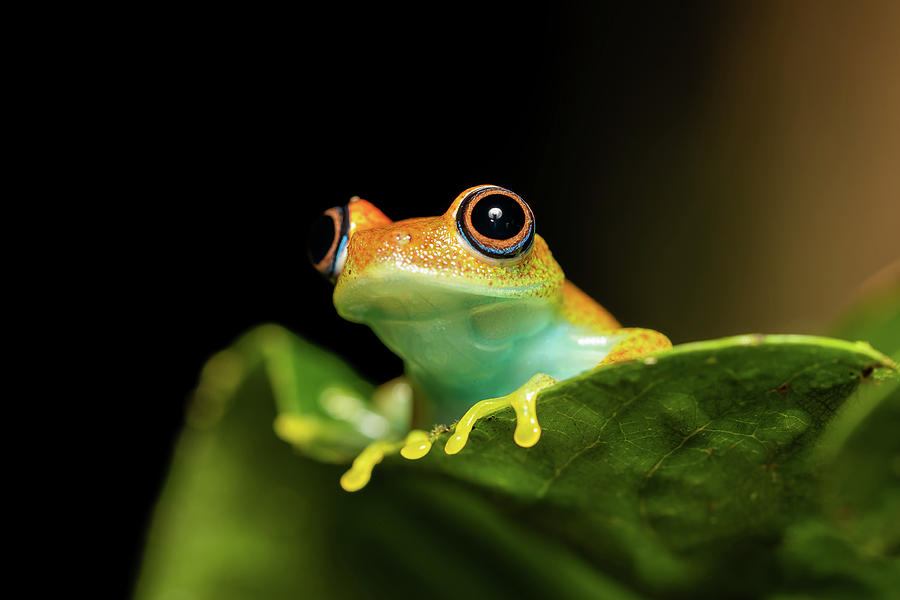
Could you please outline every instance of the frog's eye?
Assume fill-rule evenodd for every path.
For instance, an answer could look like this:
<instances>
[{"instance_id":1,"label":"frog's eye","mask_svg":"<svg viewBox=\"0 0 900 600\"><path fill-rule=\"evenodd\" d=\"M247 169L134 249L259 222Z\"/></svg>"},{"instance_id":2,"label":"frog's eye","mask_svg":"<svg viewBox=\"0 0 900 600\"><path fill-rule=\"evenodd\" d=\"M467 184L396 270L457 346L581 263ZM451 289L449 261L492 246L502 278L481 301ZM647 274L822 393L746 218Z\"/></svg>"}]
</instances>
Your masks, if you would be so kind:
<instances>
[{"instance_id":1,"label":"frog's eye","mask_svg":"<svg viewBox=\"0 0 900 600\"><path fill-rule=\"evenodd\" d=\"M476 251L490 258L505 259L515 258L524 255L531 247L534 237L534 217L527 203L515 193L500 187L486 186L474 189L461 201L456 215L457 225L462 236Z\"/></svg>"},{"instance_id":2,"label":"frog's eye","mask_svg":"<svg viewBox=\"0 0 900 600\"><path fill-rule=\"evenodd\" d=\"M317 218L312 225L308 240L308 256L313 265L320 273L333 280L337 278L343 268L346 258L349 224L348 209L344 206L330 208Z\"/></svg>"}]
</instances>

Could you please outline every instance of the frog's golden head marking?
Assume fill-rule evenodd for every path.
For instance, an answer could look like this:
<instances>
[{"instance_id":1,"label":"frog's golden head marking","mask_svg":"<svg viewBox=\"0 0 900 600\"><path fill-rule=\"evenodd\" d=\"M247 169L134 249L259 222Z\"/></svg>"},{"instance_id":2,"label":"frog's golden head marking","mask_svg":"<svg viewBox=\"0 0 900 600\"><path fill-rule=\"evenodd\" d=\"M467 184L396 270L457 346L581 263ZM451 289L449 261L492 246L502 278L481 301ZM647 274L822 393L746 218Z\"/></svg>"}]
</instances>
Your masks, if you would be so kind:
<instances>
[{"instance_id":1,"label":"frog's golden head marking","mask_svg":"<svg viewBox=\"0 0 900 600\"><path fill-rule=\"evenodd\" d=\"M310 258L316 268L336 283L334 299L340 314L352 320L361 320L360 313L372 305L404 305L403 313L410 314L423 310L443 310L449 296L469 307L489 298L559 298L565 277L543 239L535 233L533 212L520 196L501 187L485 185L467 189L458 196L443 215L393 222L371 203L354 197L346 206L328 209L314 226L310 241Z\"/></svg>"}]
</instances>

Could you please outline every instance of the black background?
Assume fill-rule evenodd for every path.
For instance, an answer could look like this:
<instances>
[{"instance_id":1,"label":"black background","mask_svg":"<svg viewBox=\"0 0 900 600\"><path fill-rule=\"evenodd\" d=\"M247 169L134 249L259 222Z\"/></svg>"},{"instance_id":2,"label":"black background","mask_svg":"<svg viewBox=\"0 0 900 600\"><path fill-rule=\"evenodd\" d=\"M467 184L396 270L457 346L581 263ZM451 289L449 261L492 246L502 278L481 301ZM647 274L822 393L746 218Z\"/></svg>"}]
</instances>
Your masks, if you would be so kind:
<instances>
[{"instance_id":1,"label":"black background","mask_svg":"<svg viewBox=\"0 0 900 600\"><path fill-rule=\"evenodd\" d=\"M655 211L687 237L696 233L681 215L707 212L709 199L673 206L662 189L653 203L645 181L639 194L631 193L646 140L663 140L700 110L723 24L740 16L716 6L553 4L530 10L471 10L452 5L406 11L347 7L324 13L218 13L157 15L141 49L125 61L113 84L110 164L122 181L122 221L114 235L128 251L110 277L116 292L110 301L125 306L117 352L132 362L114 420L127 423L125 445L110 451L128 464L115 476L124 552L118 553L131 586L148 521L183 417L185 402L205 359L253 325L275 321L340 354L374 382L400 373L401 365L366 328L339 320L331 304L331 287L307 264L305 231L316 214L357 194L373 202L394 219L441 214L463 188L488 183L510 187L531 203L538 227L567 273L626 323L663 329L677 342L689 337L690 325L661 321L657 305L677 299L635 293L617 285L618 253L668 253L648 240L624 249L604 240L606 231L638 225ZM597 222L595 239L586 239L583 222L608 213L610 222ZM603 181L607 196L589 195ZM599 251L612 258L600 261L590 258Z\"/></svg>"}]
</instances>

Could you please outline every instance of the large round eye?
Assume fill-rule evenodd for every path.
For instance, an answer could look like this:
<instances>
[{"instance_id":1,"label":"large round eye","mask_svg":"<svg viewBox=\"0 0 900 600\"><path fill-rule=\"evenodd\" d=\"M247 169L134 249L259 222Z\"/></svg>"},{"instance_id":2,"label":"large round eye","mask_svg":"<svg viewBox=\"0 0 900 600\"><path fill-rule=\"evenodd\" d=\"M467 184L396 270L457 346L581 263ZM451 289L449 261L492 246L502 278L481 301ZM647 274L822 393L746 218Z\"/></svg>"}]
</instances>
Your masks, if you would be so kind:
<instances>
[{"instance_id":1,"label":"large round eye","mask_svg":"<svg viewBox=\"0 0 900 600\"><path fill-rule=\"evenodd\" d=\"M457 213L457 225L461 234L474 249L491 258L508 259L524 255L530 248L534 238L534 217L529 207L521 197L507 189L491 186L475 189L461 201Z\"/></svg>"},{"instance_id":2,"label":"large round eye","mask_svg":"<svg viewBox=\"0 0 900 600\"><path fill-rule=\"evenodd\" d=\"M311 227L308 242L308 256L314 267L325 276L333 280L339 275L345 264L349 225L348 211L346 206L339 206L327 210L315 220Z\"/></svg>"}]
</instances>

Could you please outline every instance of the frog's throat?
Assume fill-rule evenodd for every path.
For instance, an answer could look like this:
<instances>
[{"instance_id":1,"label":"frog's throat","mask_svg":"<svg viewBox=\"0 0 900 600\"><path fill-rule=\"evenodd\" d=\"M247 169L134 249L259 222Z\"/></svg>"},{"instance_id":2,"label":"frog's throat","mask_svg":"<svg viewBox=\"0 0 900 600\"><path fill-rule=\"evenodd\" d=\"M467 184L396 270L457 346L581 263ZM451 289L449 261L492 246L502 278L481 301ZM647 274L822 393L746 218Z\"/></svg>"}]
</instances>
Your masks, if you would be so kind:
<instances>
[{"instance_id":1,"label":"frog's throat","mask_svg":"<svg viewBox=\"0 0 900 600\"><path fill-rule=\"evenodd\" d=\"M516 444L526 448L534 446L539 440L541 435L541 428L537 418L536 401L540 391L556 383L556 380L548 375L539 373L514 392L504 397L480 401L471 407L457 424L453 434L444 447L446 455L458 454L465 446L476 421L507 407L511 407L515 411L517 423L513 438ZM411 430L402 442L380 441L373 442L354 460L352 466L340 479L341 488L349 492L354 492L363 488L370 480L373 468L387 455L398 452L405 458L412 460L420 459L428 454L439 432L428 433L421 430Z\"/></svg>"}]
</instances>

